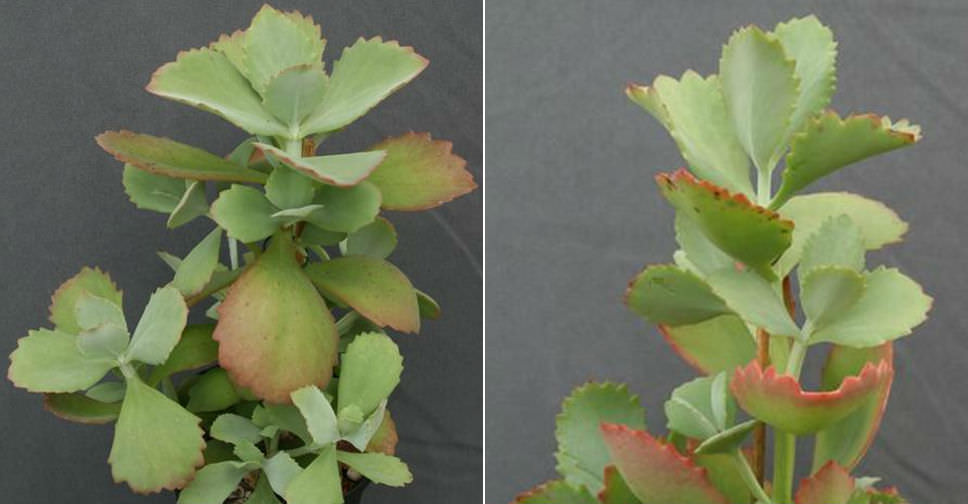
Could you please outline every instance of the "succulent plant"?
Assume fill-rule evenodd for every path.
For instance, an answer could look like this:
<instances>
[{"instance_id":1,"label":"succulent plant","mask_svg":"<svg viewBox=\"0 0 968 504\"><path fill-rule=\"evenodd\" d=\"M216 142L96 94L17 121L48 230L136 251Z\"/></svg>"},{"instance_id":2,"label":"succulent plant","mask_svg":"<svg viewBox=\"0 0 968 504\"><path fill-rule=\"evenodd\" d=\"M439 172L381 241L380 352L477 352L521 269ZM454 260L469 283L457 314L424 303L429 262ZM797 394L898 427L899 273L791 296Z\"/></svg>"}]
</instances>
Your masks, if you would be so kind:
<instances>
[{"instance_id":1,"label":"succulent plant","mask_svg":"<svg viewBox=\"0 0 968 504\"><path fill-rule=\"evenodd\" d=\"M96 138L100 146L124 163L123 188L137 208L168 214L167 227L176 228L203 216L211 219L214 229L183 257L159 253L173 271L173 280L153 293L138 324L128 325L122 310L122 295L106 272L87 267L55 291L50 309L53 328L31 331L12 354L8 378L18 387L44 394L47 409L64 419L91 424L117 423L109 460L114 478L141 494L181 488L180 504L213 504L244 493L249 503L342 503L345 487L364 477L376 483L402 487L413 479L407 466L394 455L398 435L386 404L402 373L402 356L387 332L418 333L421 318L437 318L440 307L386 259L397 245L396 230L381 210L416 211L435 207L473 190L477 184L449 143L411 132L381 141L365 152L317 154L325 139L355 121L426 68L427 60L396 42L362 38L343 51L328 73L322 59L325 42L312 18L264 6L248 28L220 38L209 46L184 52L154 73L147 88L150 93L217 114L250 135L225 157L169 139L125 131L107 131ZM187 325L190 308L212 299L205 313L216 323Z\"/></svg>"},{"instance_id":2,"label":"succulent plant","mask_svg":"<svg viewBox=\"0 0 968 504\"><path fill-rule=\"evenodd\" d=\"M675 235L679 246L672 264L648 266L631 281L625 298L629 308L656 326L675 351L702 375L675 389L665 405L668 435L647 433L643 408L623 384L591 383L577 389L565 402L557 421L557 469L562 477L518 496L516 503L692 504L751 503L791 504L865 504L905 502L894 489L877 489L877 479L850 475L876 435L894 375L892 343L924 321L932 301L915 282L894 268L867 266L866 252L900 241L908 225L880 202L847 192L802 193L811 183L856 161L918 142L919 127L870 114L843 117L827 109L835 86L836 43L830 30L812 16L779 23L771 33L752 25L735 31L723 48L718 75L703 77L689 70L678 79L660 75L651 86L631 84L626 91L631 100L646 110L670 132L689 168L655 177L661 194L675 209ZM799 379L807 351L829 348L819 391L805 391ZM813 436L813 462L807 477L794 489L796 437ZM773 472L765 476L766 429L773 431ZM771 188L774 172L783 163L779 189Z\"/></svg>"}]
</instances>

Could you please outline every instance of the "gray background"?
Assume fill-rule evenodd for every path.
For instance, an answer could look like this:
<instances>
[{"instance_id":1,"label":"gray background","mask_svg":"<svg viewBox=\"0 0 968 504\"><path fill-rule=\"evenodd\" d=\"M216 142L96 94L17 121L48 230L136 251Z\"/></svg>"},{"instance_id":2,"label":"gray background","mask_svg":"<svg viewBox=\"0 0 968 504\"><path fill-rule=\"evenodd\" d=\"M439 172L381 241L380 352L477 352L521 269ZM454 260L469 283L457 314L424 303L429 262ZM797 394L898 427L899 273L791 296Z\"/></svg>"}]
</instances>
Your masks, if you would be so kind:
<instances>
[{"instance_id":1,"label":"gray background","mask_svg":"<svg viewBox=\"0 0 968 504\"><path fill-rule=\"evenodd\" d=\"M704 74L716 73L721 45L735 28L752 22L771 29L777 21L813 12L833 28L840 45L838 92L832 105L842 113L873 111L912 119L924 126L925 138L919 145L850 167L811 190L847 189L884 201L912 225L906 242L873 255L870 262L897 265L937 297L931 320L897 345L897 375L883 430L858 473L883 476L916 503L961 503L968 492L964 364L968 359L964 335L965 241L962 237L968 176L962 153L968 140L964 125L968 119L968 3L961 0L911 2L891 0L838 2L708 1L644 2L622 1L502 0L489 2L486 16L488 209L487 218L486 490L488 503L508 502L515 493L553 477L554 418L562 398L574 387L589 379L626 381L644 400L651 429L664 432L663 402L673 388L693 375L653 330L620 303L626 283L644 264L669 262L674 248L671 207L657 194L652 175L684 165L671 139L653 119L623 96L626 81L650 82L659 73L677 76L690 67ZM816 375L816 359L807 374Z\"/></svg>"},{"instance_id":2,"label":"gray background","mask_svg":"<svg viewBox=\"0 0 968 504\"><path fill-rule=\"evenodd\" d=\"M121 166L97 147L92 138L105 129L123 128L166 136L224 153L244 138L244 133L214 116L150 95L142 89L153 71L182 50L207 44L221 33L245 27L263 2L180 1L22 2L0 1L0 207L0 294L0 353L7 355L28 329L45 325L50 292L84 265L99 265L109 271L124 290L129 318L138 314L152 289L170 280L170 274L153 253L161 248L182 255L211 228L201 220L177 231L165 231L163 215L139 210L128 202L121 185ZM442 320L426 322L422 334L396 337L406 361L403 382L390 403L401 435L399 453L415 473L415 482L404 490L373 486L367 493L367 502L453 503L481 493L482 200L480 191L431 212L390 215L400 234L400 247L391 259L421 288L435 296L445 308ZM481 180L482 130L481 2L443 0L402 3L377 1L278 1L274 5L314 15L328 40L326 60L330 62L360 35L381 35L413 46L432 63L417 79L331 141L333 152L364 148L387 136L416 130L454 141L454 151L469 160L469 169ZM83 426L59 420L43 410L40 397L23 392L2 379L0 391L0 500L7 504L71 502L102 504L175 502L170 493L143 498L112 482L107 460L112 430L110 426Z\"/></svg>"}]
</instances>

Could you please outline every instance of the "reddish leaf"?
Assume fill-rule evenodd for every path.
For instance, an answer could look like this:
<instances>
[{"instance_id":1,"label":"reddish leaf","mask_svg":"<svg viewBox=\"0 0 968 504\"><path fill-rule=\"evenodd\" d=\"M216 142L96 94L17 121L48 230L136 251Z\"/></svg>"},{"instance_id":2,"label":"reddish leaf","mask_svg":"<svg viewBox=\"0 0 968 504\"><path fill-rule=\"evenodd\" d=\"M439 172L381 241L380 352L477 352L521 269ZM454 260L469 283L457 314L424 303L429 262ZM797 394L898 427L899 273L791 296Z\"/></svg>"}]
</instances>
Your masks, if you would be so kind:
<instances>
[{"instance_id":1,"label":"reddish leaf","mask_svg":"<svg viewBox=\"0 0 968 504\"><path fill-rule=\"evenodd\" d=\"M528 491L519 494L511 504L597 504L595 498L583 487L578 487L561 480L554 480L538 486Z\"/></svg>"},{"instance_id":2,"label":"reddish leaf","mask_svg":"<svg viewBox=\"0 0 968 504\"><path fill-rule=\"evenodd\" d=\"M623 425L603 423L601 428L604 440L609 449L613 461L632 492L643 504L727 504L725 497L716 490L707 478L705 470L697 467L690 459L681 455L670 445L661 443L646 432L634 430Z\"/></svg>"},{"instance_id":3,"label":"reddish leaf","mask_svg":"<svg viewBox=\"0 0 968 504\"><path fill-rule=\"evenodd\" d=\"M365 451L368 452L382 453L391 456L395 454L395 449L398 443L399 439L395 423L392 418L389 411L385 410L382 423L368 443Z\"/></svg>"},{"instance_id":4,"label":"reddish leaf","mask_svg":"<svg viewBox=\"0 0 968 504\"><path fill-rule=\"evenodd\" d=\"M854 479L849 475L848 471L834 462L830 462L824 466L812 476L801 481L799 488L795 496L795 504L847 504L854 492L855 486Z\"/></svg>"},{"instance_id":5,"label":"reddish leaf","mask_svg":"<svg viewBox=\"0 0 968 504\"><path fill-rule=\"evenodd\" d=\"M605 466L603 479L604 487L598 494L598 500L603 504L634 504L639 502L630 489L614 465Z\"/></svg>"}]
</instances>

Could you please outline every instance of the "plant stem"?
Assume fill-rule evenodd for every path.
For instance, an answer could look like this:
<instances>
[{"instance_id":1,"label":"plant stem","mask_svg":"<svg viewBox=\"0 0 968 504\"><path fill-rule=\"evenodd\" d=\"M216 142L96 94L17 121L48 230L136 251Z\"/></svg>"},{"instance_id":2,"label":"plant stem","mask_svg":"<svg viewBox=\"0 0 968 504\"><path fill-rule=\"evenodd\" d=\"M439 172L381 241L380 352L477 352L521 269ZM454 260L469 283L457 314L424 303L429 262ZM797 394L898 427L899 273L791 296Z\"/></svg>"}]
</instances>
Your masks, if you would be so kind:
<instances>
[{"instance_id":1,"label":"plant stem","mask_svg":"<svg viewBox=\"0 0 968 504\"><path fill-rule=\"evenodd\" d=\"M239 264L238 247L238 242L236 239L229 237L228 240L230 261L230 265L232 270L238 269Z\"/></svg>"},{"instance_id":2,"label":"plant stem","mask_svg":"<svg viewBox=\"0 0 968 504\"><path fill-rule=\"evenodd\" d=\"M775 431L774 440L774 475L773 479L774 493L774 501L783 503L792 502L792 490L795 468L796 446L796 435L787 432ZM793 344L788 360L786 373L798 380L807 349L807 344L797 338Z\"/></svg>"},{"instance_id":3,"label":"plant stem","mask_svg":"<svg viewBox=\"0 0 968 504\"><path fill-rule=\"evenodd\" d=\"M765 206L769 204L772 194L772 184L771 175L768 170L757 170L757 191L756 195L757 199L757 204L761 206Z\"/></svg>"},{"instance_id":4,"label":"plant stem","mask_svg":"<svg viewBox=\"0 0 968 504\"><path fill-rule=\"evenodd\" d=\"M764 484L765 472L766 428L766 424L760 422L754 430L753 437L753 456L752 454L754 476L759 485ZM761 367L765 369L769 364L769 341L770 335L764 330L760 328L757 332L757 360Z\"/></svg>"},{"instance_id":5,"label":"plant stem","mask_svg":"<svg viewBox=\"0 0 968 504\"><path fill-rule=\"evenodd\" d=\"M743 480L758 501L764 504L772 504L773 502L764 490L761 484L758 480L745 456L738 449L733 452L733 456L737 463Z\"/></svg>"}]
</instances>

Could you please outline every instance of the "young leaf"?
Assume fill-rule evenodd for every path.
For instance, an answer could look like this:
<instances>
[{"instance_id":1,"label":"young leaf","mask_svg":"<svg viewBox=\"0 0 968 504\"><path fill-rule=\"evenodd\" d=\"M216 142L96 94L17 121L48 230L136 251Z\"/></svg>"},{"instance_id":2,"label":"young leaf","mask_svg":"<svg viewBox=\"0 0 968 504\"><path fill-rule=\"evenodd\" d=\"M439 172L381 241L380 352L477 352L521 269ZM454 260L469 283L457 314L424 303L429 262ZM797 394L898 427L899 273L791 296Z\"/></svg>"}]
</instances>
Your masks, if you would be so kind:
<instances>
[{"instance_id":1,"label":"young leaf","mask_svg":"<svg viewBox=\"0 0 968 504\"><path fill-rule=\"evenodd\" d=\"M341 187L352 187L370 175L384 159L387 154L383 151L375 150L363 152L306 157L293 156L275 147L261 143L257 143L253 145L266 155L270 155L287 166L321 183Z\"/></svg>"},{"instance_id":2,"label":"young leaf","mask_svg":"<svg viewBox=\"0 0 968 504\"><path fill-rule=\"evenodd\" d=\"M38 329L29 332L27 337L19 339L17 348L10 356L11 363L8 372L8 378L17 386L32 392L63 393L87 389L102 379L108 371L117 366L117 360L109 358L84 356L76 342L77 336L57 330Z\"/></svg>"},{"instance_id":3,"label":"young leaf","mask_svg":"<svg viewBox=\"0 0 968 504\"><path fill-rule=\"evenodd\" d=\"M855 488L855 480L849 475L848 471L834 462L830 462L824 466L810 477L803 480L795 496L795 504L851 504Z\"/></svg>"},{"instance_id":4,"label":"young leaf","mask_svg":"<svg viewBox=\"0 0 968 504\"><path fill-rule=\"evenodd\" d=\"M365 416L369 416L390 394L399 382L403 367L398 347L389 337L381 333L370 332L357 335L342 357L338 387L338 411L354 404Z\"/></svg>"},{"instance_id":5,"label":"young leaf","mask_svg":"<svg viewBox=\"0 0 968 504\"><path fill-rule=\"evenodd\" d=\"M109 300L120 307L122 303L122 294L107 274L96 268L83 267L78 274L63 283L54 293L51 298L50 313L50 320L58 330L68 333L75 334L81 330L76 319L76 305L79 298L85 293Z\"/></svg>"},{"instance_id":6,"label":"young leaf","mask_svg":"<svg viewBox=\"0 0 968 504\"><path fill-rule=\"evenodd\" d=\"M865 266L865 251L862 232L847 215L840 215L829 219L823 223L817 231L810 236L804 247L798 272L801 278L805 278L812 270L822 266L836 266L855 271L862 271Z\"/></svg>"},{"instance_id":7,"label":"young leaf","mask_svg":"<svg viewBox=\"0 0 968 504\"><path fill-rule=\"evenodd\" d=\"M277 210L266 198L261 192L254 188L241 185L234 185L229 189L221 192L217 200L212 204L211 211L213 219L224 229L229 236L245 243L255 242L263 239L271 235L278 229L278 225L271 217Z\"/></svg>"},{"instance_id":8,"label":"young leaf","mask_svg":"<svg viewBox=\"0 0 968 504\"><path fill-rule=\"evenodd\" d=\"M814 331L823 329L831 320L836 320L850 310L853 306L863 295L865 288L865 279L863 275L851 269L840 267L820 267L814 269L802 279L800 297L804 312Z\"/></svg>"},{"instance_id":9,"label":"young leaf","mask_svg":"<svg viewBox=\"0 0 968 504\"><path fill-rule=\"evenodd\" d=\"M210 428L210 433L213 438L230 443L234 445L246 442L254 444L262 441L261 429L247 418L231 413L227 413L218 416L212 424Z\"/></svg>"},{"instance_id":10,"label":"young leaf","mask_svg":"<svg viewBox=\"0 0 968 504\"><path fill-rule=\"evenodd\" d=\"M155 174L138 168L131 164L125 163L122 179L125 190L131 202L135 204L137 208L159 212L168 214L175 210L184 195L186 187L183 180Z\"/></svg>"},{"instance_id":11,"label":"young leaf","mask_svg":"<svg viewBox=\"0 0 968 504\"><path fill-rule=\"evenodd\" d=\"M240 401L240 397L226 371L221 368L214 368L201 375L195 384L188 391L189 399L185 408L194 413L219 411L227 409L236 404Z\"/></svg>"},{"instance_id":12,"label":"young leaf","mask_svg":"<svg viewBox=\"0 0 968 504\"><path fill-rule=\"evenodd\" d=\"M187 321L188 309L182 296L174 287L164 287L155 291L150 298L132 337L131 342L126 352L126 359L155 365L162 364L167 358L179 340Z\"/></svg>"},{"instance_id":13,"label":"young leaf","mask_svg":"<svg viewBox=\"0 0 968 504\"><path fill-rule=\"evenodd\" d=\"M226 500L230 494L234 491L243 477L251 470L244 462L226 461L205 466L197 472L193 480L181 492L177 500L177 504L205 504L220 503Z\"/></svg>"},{"instance_id":14,"label":"young leaf","mask_svg":"<svg viewBox=\"0 0 968 504\"><path fill-rule=\"evenodd\" d=\"M368 181L362 181L353 187L339 187L326 185L318 189L315 203L323 205L323 208L313 214L308 221L325 230L334 232L351 233L374 221L380 210L381 196L380 190L373 184Z\"/></svg>"},{"instance_id":15,"label":"young leaf","mask_svg":"<svg viewBox=\"0 0 968 504\"><path fill-rule=\"evenodd\" d=\"M909 334L914 328L925 320L933 300L923 292L918 284L895 269L881 267L873 271L865 273L866 287L861 297L847 310L810 335L810 343L816 343L825 341L853 347L863 347L876 346Z\"/></svg>"},{"instance_id":16,"label":"young leaf","mask_svg":"<svg viewBox=\"0 0 968 504\"><path fill-rule=\"evenodd\" d=\"M172 212L165 225L170 229L174 229L190 222L196 218L207 214L209 210L209 206L206 195L205 188L205 183L202 181L194 181L189 184L177 206Z\"/></svg>"},{"instance_id":17,"label":"young leaf","mask_svg":"<svg viewBox=\"0 0 968 504\"><path fill-rule=\"evenodd\" d=\"M342 255L365 255L379 259L383 259L389 256L397 245L397 235L396 230L390 221L382 217L377 217L373 222L348 235L340 244L340 251ZM418 293L418 302L420 301Z\"/></svg>"},{"instance_id":18,"label":"young leaf","mask_svg":"<svg viewBox=\"0 0 968 504\"><path fill-rule=\"evenodd\" d=\"M439 303L428 294L418 289L415 289L418 302L418 308L421 318L434 320L439 318L442 311Z\"/></svg>"},{"instance_id":19,"label":"young leaf","mask_svg":"<svg viewBox=\"0 0 968 504\"><path fill-rule=\"evenodd\" d=\"M694 274L671 265L655 265L648 267L633 279L626 292L625 301L629 308L652 323L676 326L694 324L722 315L732 313L721 298L717 296L703 280Z\"/></svg>"},{"instance_id":20,"label":"young leaf","mask_svg":"<svg viewBox=\"0 0 968 504\"><path fill-rule=\"evenodd\" d=\"M75 302L75 319L78 326L82 331L88 331L109 323L127 332L127 323L121 307L113 301L93 294L88 291L82 291Z\"/></svg>"},{"instance_id":21,"label":"young leaf","mask_svg":"<svg viewBox=\"0 0 968 504\"><path fill-rule=\"evenodd\" d=\"M285 165L274 167L265 186L265 194L267 199L278 208L291 209L303 207L311 203L315 194L315 185L306 177Z\"/></svg>"},{"instance_id":22,"label":"young leaf","mask_svg":"<svg viewBox=\"0 0 968 504\"><path fill-rule=\"evenodd\" d=\"M166 489L173 490L182 487L191 480L196 468L204 463L202 451L205 446L203 431L199 426L200 419L190 413L158 391L146 385L136 376L127 378L127 388L115 430L115 434L109 459L115 481L128 483L132 490L141 493L154 493Z\"/></svg>"},{"instance_id":23,"label":"young leaf","mask_svg":"<svg viewBox=\"0 0 968 504\"><path fill-rule=\"evenodd\" d=\"M393 265L385 261L366 256L347 256L320 263L315 263L305 268L306 274L324 295L349 306L380 327L387 326L402 332L417 333L420 327L419 310L415 290L405 275Z\"/></svg>"},{"instance_id":24,"label":"young leaf","mask_svg":"<svg viewBox=\"0 0 968 504\"><path fill-rule=\"evenodd\" d=\"M756 356L756 344L745 323L737 315L724 315L697 324L672 327L668 326L659 326L659 330L670 345L685 361L704 374L714 374L724 371L732 371L738 366L744 365Z\"/></svg>"},{"instance_id":25,"label":"young leaf","mask_svg":"<svg viewBox=\"0 0 968 504\"><path fill-rule=\"evenodd\" d=\"M661 443L644 431L631 429L624 425L604 423L601 428L603 439L613 462L632 492L642 504L667 504L673 502L684 504L727 504L726 499L711 485L703 469L697 467L688 459L678 454L674 447Z\"/></svg>"},{"instance_id":26,"label":"young leaf","mask_svg":"<svg viewBox=\"0 0 968 504\"><path fill-rule=\"evenodd\" d=\"M146 89L153 94L160 96L217 114L253 135L284 136L289 131L263 107L260 97L225 55L212 49L202 48L179 53L176 61L165 64L155 72Z\"/></svg>"},{"instance_id":27,"label":"young leaf","mask_svg":"<svg viewBox=\"0 0 968 504\"><path fill-rule=\"evenodd\" d=\"M452 142L431 139L429 133L410 133L387 139L373 146L370 150L386 152L386 157L367 179L378 187L383 196L382 207L388 210L413 211L433 208L470 192L477 187L472 174L465 169L466 161L452 152Z\"/></svg>"},{"instance_id":28,"label":"young leaf","mask_svg":"<svg viewBox=\"0 0 968 504\"><path fill-rule=\"evenodd\" d=\"M725 372L715 376L697 378L676 388L664 406L669 429L701 441L705 440L732 426L736 408L725 387L726 381Z\"/></svg>"},{"instance_id":29,"label":"young leaf","mask_svg":"<svg viewBox=\"0 0 968 504\"><path fill-rule=\"evenodd\" d=\"M695 454L703 455L716 454L730 454L741 448L749 435L759 423L757 420L750 420L734 425L704 440L694 451Z\"/></svg>"},{"instance_id":30,"label":"young leaf","mask_svg":"<svg viewBox=\"0 0 968 504\"><path fill-rule=\"evenodd\" d=\"M349 443L359 451L365 451L382 425L386 409L386 399L378 405L376 410L365 419L360 408L354 403L340 409L338 417L338 423L343 440Z\"/></svg>"},{"instance_id":31,"label":"young leaf","mask_svg":"<svg viewBox=\"0 0 968 504\"><path fill-rule=\"evenodd\" d=\"M82 355L90 359L104 359L116 363L128 346L129 337L126 329L111 323L107 323L90 330L83 331L77 335L76 344Z\"/></svg>"},{"instance_id":32,"label":"young leaf","mask_svg":"<svg viewBox=\"0 0 968 504\"><path fill-rule=\"evenodd\" d=\"M831 111L809 122L805 130L794 137L780 189L771 204L771 208L779 208L793 195L816 180L854 162L917 142L920 138L920 128L903 120L895 124L886 117L880 117L872 114L851 116L843 119Z\"/></svg>"},{"instance_id":33,"label":"young leaf","mask_svg":"<svg viewBox=\"0 0 968 504\"><path fill-rule=\"evenodd\" d=\"M798 99L800 82L796 74L794 62L788 59L783 47L774 35L763 32L755 26L749 26L735 32L724 47L719 64L719 72L726 104L738 139L758 169L767 176L771 172L786 146L784 136L789 126Z\"/></svg>"},{"instance_id":34,"label":"young leaf","mask_svg":"<svg viewBox=\"0 0 968 504\"><path fill-rule=\"evenodd\" d=\"M835 65L837 53L832 31L821 23L815 16L811 15L803 18L795 18L777 25L773 33L780 41L787 55L795 61L795 72L799 81L799 92L797 102L786 133L784 144L795 133L800 131L807 120L823 110L829 104L835 89L836 75Z\"/></svg>"},{"instance_id":35,"label":"young leaf","mask_svg":"<svg viewBox=\"0 0 968 504\"><path fill-rule=\"evenodd\" d=\"M154 368L148 381L151 386L160 382L163 378L179 372L202 367L214 362L217 358L218 350L218 344L212 339L213 325L207 324L203 325L189 325L183 331L180 339L163 364Z\"/></svg>"},{"instance_id":36,"label":"young leaf","mask_svg":"<svg viewBox=\"0 0 968 504\"><path fill-rule=\"evenodd\" d=\"M584 486L578 485L573 485L561 480L554 480L538 486L528 491L517 495L512 504L600 504Z\"/></svg>"},{"instance_id":37,"label":"young leaf","mask_svg":"<svg viewBox=\"0 0 968 504\"><path fill-rule=\"evenodd\" d=\"M265 95L267 87L272 79L285 69L298 65L320 65L325 43L321 36L320 27L314 24L312 18L302 16L296 12L284 13L265 4L254 17L250 26L246 31L242 42L246 74L254 89Z\"/></svg>"},{"instance_id":38,"label":"young leaf","mask_svg":"<svg viewBox=\"0 0 968 504\"><path fill-rule=\"evenodd\" d=\"M625 385L589 383L578 388L563 402L561 413L557 416L555 434L558 445L556 455L558 472L571 484L587 488L596 494L603 486L602 478L604 467L612 462L600 432L600 425L604 422L623 424L635 429L645 429L645 413L637 397L629 393Z\"/></svg>"},{"instance_id":39,"label":"young leaf","mask_svg":"<svg viewBox=\"0 0 968 504\"><path fill-rule=\"evenodd\" d=\"M676 240L689 263L699 274L706 276L722 269L735 268L735 260L707 238L697 222L691 217L682 213L677 213L674 224L675 228Z\"/></svg>"},{"instance_id":40,"label":"young leaf","mask_svg":"<svg viewBox=\"0 0 968 504\"><path fill-rule=\"evenodd\" d=\"M258 397L274 403L289 403L289 392L310 384L325 387L331 376L338 345L338 335L329 309L295 259L295 247L288 231L274 235L267 250L232 285L218 309L219 321L213 336L219 344L219 364L229 372L236 385L250 389Z\"/></svg>"},{"instance_id":41,"label":"young leaf","mask_svg":"<svg viewBox=\"0 0 968 504\"><path fill-rule=\"evenodd\" d=\"M267 459L262 468L273 490L278 494L285 495L287 489L295 478L304 472L303 468L296 462L292 458L289 454L284 451L280 451L273 456ZM288 504L294 504L291 500Z\"/></svg>"},{"instance_id":42,"label":"young leaf","mask_svg":"<svg viewBox=\"0 0 968 504\"><path fill-rule=\"evenodd\" d=\"M707 281L714 292L725 301L728 306L748 322L764 329L773 334L800 338L800 331L790 315L782 299L768 282L752 272L726 269L707 277Z\"/></svg>"},{"instance_id":43,"label":"young leaf","mask_svg":"<svg viewBox=\"0 0 968 504\"><path fill-rule=\"evenodd\" d=\"M306 386L291 393L292 401L306 420L306 424L314 442L319 445L325 445L337 442L340 438L340 433L337 424L337 418L332 406L321 390L314 386ZM374 364L373 370L381 372Z\"/></svg>"},{"instance_id":44,"label":"young leaf","mask_svg":"<svg viewBox=\"0 0 968 504\"><path fill-rule=\"evenodd\" d=\"M164 138L122 130L123 131L107 131L97 136L96 140L101 147L121 162L128 163L148 172L169 177L203 181L208 180L220 181L265 183L265 174L242 166L198 148Z\"/></svg>"},{"instance_id":45,"label":"young leaf","mask_svg":"<svg viewBox=\"0 0 968 504\"><path fill-rule=\"evenodd\" d=\"M69 421L86 424L104 424L112 422L118 417L121 407L121 402L110 403L102 402L86 396L80 393L59 393L55 394L45 394L44 401L45 408L58 417Z\"/></svg>"},{"instance_id":46,"label":"young leaf","mask_svg":"<svg viewBox=\"0 0 968 504\"><path fill-rule=\"evenodd\" d=\"M348 466L373 482L394 487L401 487L412 482L413 477L407 465L398 458L378 453L354 453L343 451L337 451L336 455L339 462Z\"/></svg>"},{"instance_id":47,"label":"young leaf","mask_svg":"<svg viewBox=\"0 0 968 504\"><path fill-rule=\"evenodd\" d=\"M343 50L340 59L334 63L328 86L321 102L317 108L303 123L301 129L303 134L323 133L340 129L363 115L385 98L411 80L427 66L428 61L416 53L409 47L402 47L395 41L383 42L379 36L368 40L361 38L351 46Z\"/></svg>"},{"instance_id":48,"label":"young leaf","mask_svg":"<svg viewBox=\"0 0 968 504\"><path fill-rule=\"evenodd\" d=\"M221 228L216 228L200 241L178 265L172 284L183 296L189 297L201 291L208 283L212 277L218 264L221 247L222 232Z\"/></svg>"},{"instance_id":49,"label":"young leaf","mask_svg":"<svg viewBox=\"0 0 968 504\"><path fill-rule=\"evenodd\" d=\"M297 65L283 70L269 81L264 93L264 105L272 114L291 130L287 138L296 139L303 137L299 132L299 126L303 119L315 110L324 95L329 78L318 63L309 65Z\"/></svg>"},{"instance_id":50,"label":"young leaf","mask_svg":"<svg viewBox=\"0 0 968 504\"><path fill-rule=\"evenodd\" d=\"M341 477L337 461L335 444L322 449L316 459L303 471L292 479L284 493L287 504L305 504L340 503L342 499Z\"/></svg>"}]
</instances>

